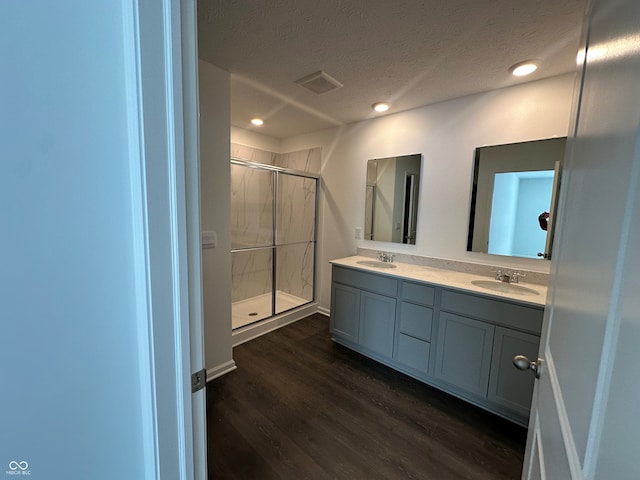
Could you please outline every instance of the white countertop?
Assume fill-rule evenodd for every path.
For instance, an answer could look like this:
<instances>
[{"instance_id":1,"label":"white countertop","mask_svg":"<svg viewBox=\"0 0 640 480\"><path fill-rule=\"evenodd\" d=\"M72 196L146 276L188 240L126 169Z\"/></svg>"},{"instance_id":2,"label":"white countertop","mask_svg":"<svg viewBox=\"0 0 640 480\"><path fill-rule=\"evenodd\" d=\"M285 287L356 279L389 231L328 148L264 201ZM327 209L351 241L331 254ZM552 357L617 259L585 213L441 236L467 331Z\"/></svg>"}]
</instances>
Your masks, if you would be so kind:
<instances>
[{"instance_id":1,"label":"white countertop","mask_svg":"<svg viewBox=\"0 0 640 480\"><path fill-rule=\"evenodd\" d=\"M466 273L398 262L392 262L397 268L379 268L358 264L357 261L371 261L376 259L362 256L351 256L330 261L331 264L371 272L382 275L425 282L455 289L481 294L486 296L506 299L532 305L541 306L545 305L547 293L547 287L542 285L526 283L526 279L518 284L529 289L536 291L539 295L524 295L516 293L495 291L480 287L470 283L474 280L494 280L490 277Z\"/></svg>"}]
</instances>

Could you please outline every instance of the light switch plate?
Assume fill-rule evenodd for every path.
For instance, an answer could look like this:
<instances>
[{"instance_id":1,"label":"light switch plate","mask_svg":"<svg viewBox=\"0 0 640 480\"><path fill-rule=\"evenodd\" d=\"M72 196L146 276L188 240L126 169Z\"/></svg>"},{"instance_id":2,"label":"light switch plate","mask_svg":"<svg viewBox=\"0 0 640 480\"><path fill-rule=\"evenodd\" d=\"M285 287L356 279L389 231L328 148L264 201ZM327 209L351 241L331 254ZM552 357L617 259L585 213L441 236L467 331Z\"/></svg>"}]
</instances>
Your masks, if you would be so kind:
<instances>
[{"instance_id":1,"label":"light switch plate","mask_svg":"<svg viewBox=\"0 0 640 480\"><path fill-rule=\"evenodd\" d=\"M201 237L202 243L202 247L205 248L216 248L217 246L217 235L216 231L202 231Z\"/></svg>"},{"instance_id":2,"label":"light switch plate","mask_svg":"<svg viewBox=\"0 0 640 480\"><path fill-rule=\"evenodd\" d=\"M362 228L360 227L356 227L354 231L355 235L355 239L361 239L362 237Z\"/></svg>"}]
</instances>

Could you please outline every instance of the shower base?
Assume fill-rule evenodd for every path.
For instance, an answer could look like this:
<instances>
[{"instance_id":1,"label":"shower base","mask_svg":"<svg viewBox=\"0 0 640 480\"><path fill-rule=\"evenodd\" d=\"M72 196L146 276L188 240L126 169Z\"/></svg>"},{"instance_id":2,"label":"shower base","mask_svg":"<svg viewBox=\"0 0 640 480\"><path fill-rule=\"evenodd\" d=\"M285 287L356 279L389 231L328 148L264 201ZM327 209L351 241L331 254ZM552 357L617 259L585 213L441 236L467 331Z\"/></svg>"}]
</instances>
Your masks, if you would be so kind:
<instances>
[{"instance_id":1,"label":"shower base","mask_svg":"<svg viewBox=\"0 0 640 480\"><path fill-rule=\"evenodd\" d=\"M271 317L272 299L271 292L257 296L242 300L232 303L232 328L236 329L267 318ZM279 290L276 293L276 314L280 313L310 302L311 301Z\"/></svg>"}]
</instances>

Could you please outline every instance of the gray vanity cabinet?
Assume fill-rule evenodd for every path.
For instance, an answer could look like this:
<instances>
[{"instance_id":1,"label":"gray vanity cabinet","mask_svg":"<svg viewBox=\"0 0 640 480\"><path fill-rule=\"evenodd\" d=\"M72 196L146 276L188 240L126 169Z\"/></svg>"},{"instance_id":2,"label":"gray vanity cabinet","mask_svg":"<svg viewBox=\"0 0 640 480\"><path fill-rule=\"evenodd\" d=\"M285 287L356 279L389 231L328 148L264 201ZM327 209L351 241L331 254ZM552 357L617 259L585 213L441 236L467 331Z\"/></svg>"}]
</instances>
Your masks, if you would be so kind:
<instances>
[{"instance_id":1,"label":"gray vanity cabinet","mask_svg":"<svg viewBox=\"0 0 640 480\"><path fill-rule=\"evenodd\" d=\"M334 340L378 361L522 425L527 425L534 382L532 372L521 372L514 367L512 360L515 355L522 354L536 359L542 322L543 307L430 284L352 269L334 266L332 272L332 291L330 329Z\"/></svg>"},{"instance_id":2,"label":"gray vanity cabinet","mask_svg":"<svg viewBox=\"0 0 640 480\"><path fill-rule=\"evenodd\" d=\"M390 278L343 268L334 267L332 273L332 300L330 326L332 335L337 339L349 341L349 346L359 346L363 348L365 353L391 358L393 354L397 288L398 281Z\"/></svg>"},{"instance_id":3,"label":"gray vanity cabinet","mask_svg":"<svg viewBox=\"0 0 640 480\"><path fill-rule=\"evenodd\" d=\"M486 397L491 367L492 353L495 326L488 323L442 311L439 318L437 350L435 376L442 380L471 393Z\"/></svg>"},{"instance_id":4,"label":"gray vanity cabinet","mask_svg":"<svg viewBox=\"0 0 640 480\"><path fill-rule=\"evenodd\" d=\"M513 356L521 354L537 359L540 332L542 326L543 308L493 299L471 293L442 289L441 293L437 351L435 376L460 391L470 393L478 397L470 399L477 403L488 402L494 411L525 425L528 418L535 377L529 372L522 372L513 367Z\"/></svg>"}]
</instances>

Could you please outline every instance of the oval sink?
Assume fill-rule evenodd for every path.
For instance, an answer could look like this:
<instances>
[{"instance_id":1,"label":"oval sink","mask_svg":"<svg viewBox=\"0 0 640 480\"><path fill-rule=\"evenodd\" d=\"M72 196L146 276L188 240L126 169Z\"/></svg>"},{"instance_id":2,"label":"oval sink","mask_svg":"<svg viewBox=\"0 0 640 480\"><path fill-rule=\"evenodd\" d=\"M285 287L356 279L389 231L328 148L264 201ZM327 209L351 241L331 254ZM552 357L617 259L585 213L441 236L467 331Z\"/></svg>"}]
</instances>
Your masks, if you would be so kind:
<instances>
[{"instance_id":1,"label":"oval sink","mask_svg":"<svg viewBox=\"0 0 640 480\"><path fill-rule=\"evenodd\" d=\"M373 260L360 260L362 261L357 261L356 263L361 265L370 267L388 269L392 268L396 268L396 265L392 263Z\"/></svg>"},{"instance_id":2,"label":"oval sink","mask_svg":"<svg viewBox=\"0 0 640 480\"><path fill-rule=\"evenodd\" d=\"M486 289L495 291L503 293L507 293L516 294L527 296L532 296L539 295L538 291L517 284L505 283L494 280L472 280L471 283L476 286Z\"/></svg>"}]
</instances>

